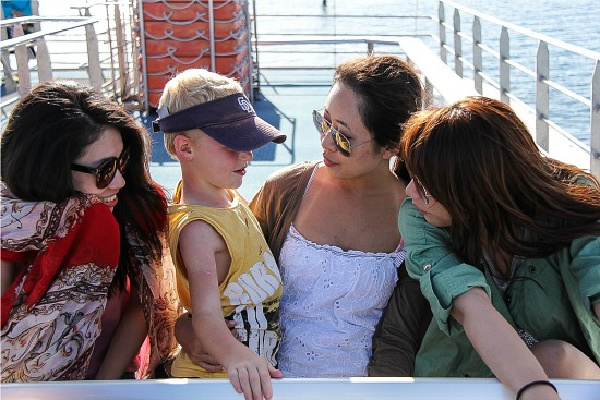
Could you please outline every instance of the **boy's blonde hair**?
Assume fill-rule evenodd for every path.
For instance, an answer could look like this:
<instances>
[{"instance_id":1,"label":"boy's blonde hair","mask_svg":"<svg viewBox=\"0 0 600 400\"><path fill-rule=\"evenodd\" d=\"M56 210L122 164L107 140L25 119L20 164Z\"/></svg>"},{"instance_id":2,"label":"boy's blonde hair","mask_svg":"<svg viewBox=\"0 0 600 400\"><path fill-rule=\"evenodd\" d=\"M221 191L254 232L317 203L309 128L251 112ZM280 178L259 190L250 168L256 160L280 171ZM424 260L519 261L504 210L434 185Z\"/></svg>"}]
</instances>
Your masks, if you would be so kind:
<instances>
[{"instance_id":1,"label":"boy's blonde hair","mask_svg":"<svg viewBox=\"0 0 600 400\"><path fill-rule=\"evenodd\" d=\"M234 79L202 69L192 69L181 72L166 84L158 105L160 109L166 107L170 114L214 100L238 93L244 93L241 85ZM166 150L171 157L176 159L174 144L175 137L182 134L187 136L187 132L164 133L164 142Z\"/></svg>"}]
</instances>

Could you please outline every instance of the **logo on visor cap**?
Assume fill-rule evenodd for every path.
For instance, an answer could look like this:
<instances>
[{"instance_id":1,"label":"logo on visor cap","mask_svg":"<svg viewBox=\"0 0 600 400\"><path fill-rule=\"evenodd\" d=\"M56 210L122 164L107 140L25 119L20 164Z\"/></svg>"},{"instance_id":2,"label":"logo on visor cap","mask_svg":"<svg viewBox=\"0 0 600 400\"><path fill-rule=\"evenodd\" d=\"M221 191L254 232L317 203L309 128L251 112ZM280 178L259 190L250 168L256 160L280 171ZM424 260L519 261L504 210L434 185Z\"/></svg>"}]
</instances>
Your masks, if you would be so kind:
<instances>
[{"instance_id":1,"label":"logo on visor cap","mask_svg":"<svg viewBox=\"0 0 600 400\"><path fill-rule=\"evenodd\" d=\"M254 112L254 111L250 102L246 97L241 96L239 97L238 98L238 104L240 105L241 109L250 113Z\"/></svg>"}]
</instances>

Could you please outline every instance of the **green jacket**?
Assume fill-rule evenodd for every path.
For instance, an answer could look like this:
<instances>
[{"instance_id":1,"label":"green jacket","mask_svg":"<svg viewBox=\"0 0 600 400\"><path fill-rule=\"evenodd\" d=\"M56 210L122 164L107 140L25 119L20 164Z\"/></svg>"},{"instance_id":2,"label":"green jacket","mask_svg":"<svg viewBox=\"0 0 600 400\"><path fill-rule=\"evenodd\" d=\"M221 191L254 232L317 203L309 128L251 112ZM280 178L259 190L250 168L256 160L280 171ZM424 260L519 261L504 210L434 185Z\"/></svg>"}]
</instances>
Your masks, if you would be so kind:
<instances>
[{"instance_id":1,"label":"green jacket","mask_svg":"<svg viewBox=\"0 0 600 400\"><path fill-rule=\"evenodd\" d=\"M526 330L539 340L556 339L568 341L600 364L600 323L591 310L591 303L600 301L600 237L583 237L548 257L525 259L515 272L519 276L525 278L512 281L504 298L494 284L491 277L476 267L464 263L447 247L449 237L448 230L434 227L425 221L409 198L403 203L399 216L399 227L407 254L406 261L409 274L420 281L421 290L430 303L433 313L433 320L426 333L416 360L416 376L453 376L492 377L492 373L473 348L462 327L450 315L454 298L472 288L481 287L490 297L493 305L513 327L519 327Z\"/></svg>"}]
</instances>

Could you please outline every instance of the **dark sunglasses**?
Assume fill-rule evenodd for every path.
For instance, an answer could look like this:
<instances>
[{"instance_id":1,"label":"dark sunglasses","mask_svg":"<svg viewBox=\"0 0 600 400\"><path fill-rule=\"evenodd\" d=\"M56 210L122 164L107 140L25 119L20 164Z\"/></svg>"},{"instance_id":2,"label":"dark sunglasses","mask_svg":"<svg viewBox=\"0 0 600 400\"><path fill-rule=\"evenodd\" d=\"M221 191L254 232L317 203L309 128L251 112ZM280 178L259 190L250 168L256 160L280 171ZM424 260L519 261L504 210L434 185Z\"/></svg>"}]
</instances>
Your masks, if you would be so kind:
<instances>
[{"instance_id":1,"label":"dark sunglasses","mask_svg":"<svg viewBox=\"0 0 600 400\"><path fill-rule=\"evenodd\" d=\"M415 188L420 198L424 204L425 205L429 205L431 196L429 193L421 183L416 176L412 176L412 181L414 182Z\"/></svg>"},{"instance_id":2,"label":"dark sunglasses","mask_svg":"<svg viewBox=\"0 0 600 400\"><path fill-rule=\"evenodd\" d=\"M70 165L72 170L83 172L95 175L98 189L104 189L111 183L115 176L118 169L122 173L123 173L129 161L130 155L129 148L123 150L119 157L111 157L102 162L97 168L93 168L73 163Z\"/></svg>"},{"instance_id":3,"label":"dark sunglasses","mask_svg":"<svg viewBox=\"0 0 600 400\"><path fill-rule=\"evenodd\" d=\"M325 137L328 132L331 132L334 144L338 150L342 155L346 157L350 157L352 149L359 146L373 141L373 139L355 145L351 145L349 139L344 135L334 128L331 123L327 121L321 113L321 112L317 110L313 110L313 120L316 130L318 131L322 138Z\"/></svg>"}]
</instances>

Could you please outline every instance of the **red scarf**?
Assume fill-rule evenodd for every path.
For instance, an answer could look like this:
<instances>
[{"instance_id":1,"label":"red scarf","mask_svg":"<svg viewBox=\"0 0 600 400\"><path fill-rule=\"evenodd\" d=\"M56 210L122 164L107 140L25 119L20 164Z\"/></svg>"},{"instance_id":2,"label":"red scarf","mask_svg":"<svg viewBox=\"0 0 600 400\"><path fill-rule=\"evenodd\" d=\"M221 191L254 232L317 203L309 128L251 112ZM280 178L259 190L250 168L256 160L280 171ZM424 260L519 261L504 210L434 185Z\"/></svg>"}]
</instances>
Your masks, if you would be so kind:
<instances>
[{"instance_id":1,"label":"red scarf","mask_svg":"<svg viewBox=\"0 0 600 400\"><path fill-rule=\"evenodd\" d=\"M90 263L103 267L116 269L119 259L119 225L108 207L102 204L91 205L67 233L65 237L52 237L47 239L43 249L41 249L30 268L23 268L19 276L2 296L1 301L1 323L3 328L7 323L17 295L17 288L22 282L22 291L18 294L25 297L23 302L30 311L44 295L59 272L66 268L78 267ZM10 254L10 250L5 250L3 240L2 259L5 260L5 252Z\"/></svg>"}]
</instances>

